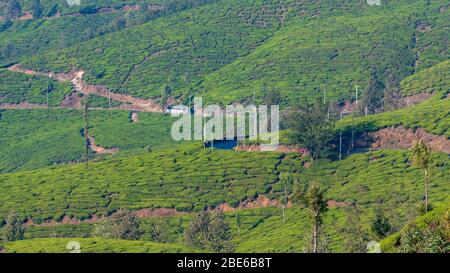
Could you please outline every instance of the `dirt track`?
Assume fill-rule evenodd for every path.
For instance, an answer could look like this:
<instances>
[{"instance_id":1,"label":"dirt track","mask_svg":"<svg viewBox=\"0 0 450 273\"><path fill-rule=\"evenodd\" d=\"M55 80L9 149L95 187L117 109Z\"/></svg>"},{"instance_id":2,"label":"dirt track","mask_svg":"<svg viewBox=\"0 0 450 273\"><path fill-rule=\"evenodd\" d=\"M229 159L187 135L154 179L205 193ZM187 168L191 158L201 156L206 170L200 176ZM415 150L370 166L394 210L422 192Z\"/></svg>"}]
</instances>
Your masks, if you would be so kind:
<instances>
[{"instance_id":1,"label":"dirt track","mask_svg":"<svg viewBox=\"0 0 450 273\"><path fill-rule=\"evenodd\" d=\"M109 148L111 149L106 148L96 145L95 140L94 138L88 135L89 143L89 147L97 154L113 154L118 152L120 150L117 148Z\"/></svg>"},{"instance_id":2,"label":"dirt track","mask_svg":"<svg viewBox=\"0 0 450 273\"><path fill-rule=\"evenodd\" d=\"M116 108L117 109L131 110L143 112L153 112L162 113L163 111L162 107L158 104L151 100L136 98L129 95L114 93L109 90L104 86L98 85L91 85L86 83L82 79L85 72L83 71L72 71L68 73L56 73L48 72L50 73L39 72L22 68L18 65L13 65L7 70L32 75L46 76L61 82L65 82L69 81L73 84L75 91L87 95L91 94L99 96L123 103L124 104ZM77 108L81 107L80 99L78 98L73 93L67 97L66 97L61 105L62 108Z\"/></svg>"}]
</instances>

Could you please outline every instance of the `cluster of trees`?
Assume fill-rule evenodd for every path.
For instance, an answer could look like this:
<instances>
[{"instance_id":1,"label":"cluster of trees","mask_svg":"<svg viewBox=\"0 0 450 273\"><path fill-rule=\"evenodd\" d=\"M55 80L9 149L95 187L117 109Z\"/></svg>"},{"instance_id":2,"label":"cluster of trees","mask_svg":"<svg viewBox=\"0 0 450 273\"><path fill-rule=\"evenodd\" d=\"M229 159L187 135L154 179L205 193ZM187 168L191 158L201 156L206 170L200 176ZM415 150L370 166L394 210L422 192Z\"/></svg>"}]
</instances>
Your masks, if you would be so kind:
<instances>
[{"instance_id":1,"label":"cluster of trees","mask_svg":"<svg viewBox=\"0 0 450 273\"><path fill-rule=\"evenodd\" d=\"M168 84L164 84L161 90L161 94L160 105L163 109L165 107L170 96L172 92L172 90Z\"/></svg>"},{"instance_id":2,"label":"cluster of trees","mask_svg":"<svg viewBox=\"0 0 450 273\"><path fill-rule=\"evenodd\" d=\"M6 219L2 224L0 230L0 248L4 245L8 243L23 239L24 235L24 227L22 221L22 220L16 212L12 211L7 215Z\"/></svg>"},{"instance_id":3,"label":"cluster of trees","mask_svg":"<svg viewBox=\"0 0 450 273\"><path fill-rule=\"evenodd\" d=\"M357 105L356 113L359 115L369 115L374 114L385 111L391 111L402 107L403 105L401 98L402 98L400 91L400 84L398 79L395 75L391 74L387 79L386 83L383 83L375 72L372 72L369 79L368 84L362 96L361 102Z\"/></svg>"},{"instance_id":4,"label":"cluster of trees","mask_svg":"<svg viewBox=\"0 0 450 273\"><path fill-rule=\"evenodd\" d=\"M224 215L221 211L202 211L193 215L190 225L184 230L181 220L179 221L178 226L179 241L181 241L181 234L184 234L185 243L192 247L210 250L217 252L231 252L234 248L230 226L225 222ZM103 217L95 226L93 233L93 237L100 237L112 239L138 240L142 238L144 233L135 214L127 210L120 209L108 217ZM164 243L170 242L168 231L170 228L168 222L159 222L151 224L149 231L151 240Z\"/></svg>"},{"instance_id":5,"label":"cluster of trees","mask_svg":"<svg viewBox=\"0 0 450 273\"><path fill-rule=\"evenodd\" d=\"M17 0L7 0L6 2L2 4L3 9L4 7L4 11L3 15L5 19L6 20L10 20L18 18L22 13L22 8L20 4Z\"/></svg>"},{"instance_id":6,"label":"cluster of trees","mask_svg":"<svg viewBox=\"0 0 450 273\"><path fill-rule=\"evenodd\" d=\"M325 157L330 154L332 147L331 145L334 138L334 131L336 119L335 115L332 113L330 105L318 100L312 104L305 101L292 109L288 115L288 127L292 130L291 139L294 144L298 144L308 149L312 160L313 161L321 157Z\"/></svg>"},{"instance_id":7,"label":"cluster of trees","mask_svg":"<svg viewBox=\"0 0 450 273\"><path fill-rule=\"evenodd\" d=\"M0 6L4 10L3 15L6 21L7 20L11 20L16 19L22 15L22 8L18 0L8 0L3 3ZM44 9L40 1L41 0L32 0L30 13L32 14L33 18L42 18Z\"/></svg>"},{"instance_id":8,"label":"cluster of trees","mask_svg":"<svg viewBox=\"0 0 450 273\"><path fill-rule=\"evenodd\" d=\"M335 124L337 117L332 104L328 105L318 100L313 103L301 103L291 110L288 119L288 126L292 131L291 138L293 142L307 148L313 161L319 158L328 156L333 148L333 140L335 136ZM377 212L371 224L370 231L362 228L359 218L359 212L355 205L348 208L347 226L341 231L347 239L346 244L350 252L364 252L370 234L378 239L384 238L396 230L391 224L388 219L381 211ZM364 107L364 113L375 114L379 109L392 110L401 106L398 81L393 77L389 78L386 87L373 76L370 81L361 103ZM294 192L293 201L307 208L310 212L312 227L311 244L308 251L315 252L325 249L320 245L320 230L322 223L321 216L326 210L323 194L314 182L308 190L304 188L300 191ZM430 173L434 167L430 148L420 139L412 149L411 163L424 171L424 203L419 212L426 213L430 208L428 192L430 181ZM297 198L303 195L303 199ZM430 234L434 236L435 232Z\"/></svg>"},{"instance_id":9,"label":"cluster of trees","mask_svg":"<svg viewBox=\"0 0 450 273\"><path fill-rule=\"evenodd\" d=\"M99 222L97 223L93 232L93 237L101 237L111 239L115 239L136 240L140 239L143 234L143 232L140 227L139 221L136 216L129 211L124 209L120 209L114 213L110 216L101 218Z\"/></svg>"},{"instance_id":10,"label":"cluster of trees","mask_svg":"<svg viewBox=\"0 0 450 273\"><path fill-rule=\"evenodd\" d=\"M32 2L31 9L31 13L33 16L33 18L42 18L43 16L43 7L40 1L41 0L33 0Z\"/></svg>"},{"instance_id":11,"label":"cluster of trees","mask_svg":"<svg viewBox=\"0 0 450 273\"><path fill-rule=\"evenodd\" d=\"M190 246L204 249L208 249L217 252L232 252L234 248L232 241L231 243L232 237L230 227L225 221L223 212L219 211L210 212L206 211L202 211L196 214L195 214L185 232L185 241Z\"/></svg>"},{"instance_id":12,"label":"cluster of trees","mask_svg":"<svg viewBox=\"0 0 450 273\"><path fill-rule=\"evenodd\" d=\"M420 227L414 223L408 224L406 228L401 231L400 250L405 253L449 253L450 251L449 237L450 229L450 215L448 211L441 217L443 218L436 221L433 221L424 227Z\"/></svg>"}]
</instances>

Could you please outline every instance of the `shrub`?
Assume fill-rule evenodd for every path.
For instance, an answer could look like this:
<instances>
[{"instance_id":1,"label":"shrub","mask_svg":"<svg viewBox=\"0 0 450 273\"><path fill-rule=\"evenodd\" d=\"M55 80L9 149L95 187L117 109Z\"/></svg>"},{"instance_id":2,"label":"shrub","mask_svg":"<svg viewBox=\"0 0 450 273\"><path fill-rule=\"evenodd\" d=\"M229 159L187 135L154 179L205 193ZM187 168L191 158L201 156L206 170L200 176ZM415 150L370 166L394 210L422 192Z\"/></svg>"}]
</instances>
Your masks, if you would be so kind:
<instances>
[{"instance_id":1,"label":"shrub","mask_svg":"<svg viewBox=\"0 0 450 273\"><path fill-rule=\"evenodd\" d=\"M232 237L229 225L224 220L224 215L221 211L215 212L202 211L196 214L195 214L185 232L185 240L189 246L205 249L210 249L217 252L231 252L234 247L231 241Z\"/></svg>"},{"instance_id":2,"label":"shrub","mask_svg":"<svg viewBox=\"0 0 450 273\"><path fill-rule=\"evenodd\" d=\"M159 221L161 222L152 223L150 227L150 236L152 241L160 242L163 243L167 243L168 241L168 232L170 227L169 227L167 222L165 222Z\"/></svg>"},{"instance_id":3,"label":"shrub","mask_svg":"<svg viewBox=\"0 0 450 273\"><path fill-rule=\"evenodd\" d=\"M23 239L24 233L24 228L22 222L17 213L13 212L10 212L7 217L5 223L5 224L0 230L0 245L19 240Z\"/></svg>"},{"instance_id":4,"label":"shrub","mask_svg":"<svg viewBox=\"0 0 450 273\"><path fill-rule=\"evenodd\" d=\"M449 240L448 236L449 232L448 228L441 222L433 222L424 228L419 228L416 224L412 224L408 225L406 229L401 233L400 246L401 251L405 253L448 253L450 250Z\"/></svg>"},{"instance_id":5,"label":"shrub","mask_svg":"<svg viewBox=\"0 0 450 273\"><path fill-rule=\"evenodd\" d=\"M129 210L120 209L109 217L103 217L95 227L93 234L96 237L101 237L111 239L115 239L138 240L142 236L142 232L139 227L139 222L135 215L128 211Z\"/></svg>"},{"instance_id":6,"label":"shrub","mask_svg":"<svg viewBox=\"0 0 450 273\"><path fill-rule=\"evenodd\" d=\"M388 235L391 230L391 224L390 224L388 219L379 211L376 214L374 221L373 219L372 225L371 227L373 232L377 237L382 238Z\"/></svg>"}]
</instances>

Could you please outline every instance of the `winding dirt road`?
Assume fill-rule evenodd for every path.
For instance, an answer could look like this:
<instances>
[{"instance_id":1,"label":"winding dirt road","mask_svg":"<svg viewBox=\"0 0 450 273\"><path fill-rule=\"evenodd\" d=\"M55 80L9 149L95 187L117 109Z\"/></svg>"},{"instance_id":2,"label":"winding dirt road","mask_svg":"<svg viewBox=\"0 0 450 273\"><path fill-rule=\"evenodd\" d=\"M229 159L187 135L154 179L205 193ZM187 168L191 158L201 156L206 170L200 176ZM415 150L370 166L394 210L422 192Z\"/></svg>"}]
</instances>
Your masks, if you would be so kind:
<instances>
[{"instance_id":1,"label":"winding dirt road","mask_svg":"<svg viewBox=\"0 0 450 273\"><path fill-rule=\"evenodd\" d=\"M21 68L19 64L8 67L8 71L23 73L29 75L47 76L60 82L65 82L69 81L73 84L75 91L87 95L91 94L124 103L114 109L130 110L142 112L150 112L163 113L163 110L161 106L152 100L133 97L129 95L121 94L112 92L104 86L98 85L92 85L88 84L82 79L85 72L83 71L74 71L67 73L55 73L51 72L47 73L30 70ZM78 108L81 106L78 100L68 104L71 98L66 98L61 105L62 108ZM12 110L13 105L5 105L5 109L7 107ZM72 99L74 98L73 93L70 95ZM41 104L38 108L43 108ZM28 105L33 109L32 105Z\"/></svg>"}]
</instances>

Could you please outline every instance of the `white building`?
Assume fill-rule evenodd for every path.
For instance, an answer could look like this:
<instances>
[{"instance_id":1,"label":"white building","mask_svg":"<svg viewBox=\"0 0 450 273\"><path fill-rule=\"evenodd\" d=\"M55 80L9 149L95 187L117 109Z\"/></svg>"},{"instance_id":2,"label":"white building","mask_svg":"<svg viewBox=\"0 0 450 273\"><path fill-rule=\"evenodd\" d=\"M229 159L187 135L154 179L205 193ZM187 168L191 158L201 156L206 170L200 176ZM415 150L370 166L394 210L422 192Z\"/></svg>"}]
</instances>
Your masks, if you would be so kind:
<instances>
[{"instance_id":1,"label":"white building","mask_svg":"<svg viewBox=\"0 0 450 273\"><path fill-rule=\"evenodd\" d=\"M367 0L367 4L371 6L376 5L381 5L381 0Z\"/></svg>"},{"instance_id":2,"label":"white building","mask_svg":"<svg viewBox=\"0 0 450 273\"><path fill-rule=\"evenodd\" d=\"M189 114L190 112L190 108L188 106L182 105L172 105L174 106L169 106L166 111L166 113L168 113L172 115L176 115Z\"/></svg>"},{"instance_id":3,"label":"white building","mask_svg":"<svg viewBox=\"0 0 450 273\"><path fill-rule=\"evenodd\" d=\"M69 6L80 5L81 5L81 0L66 0L66 1Z\"/></svg>"}]
</instances>

